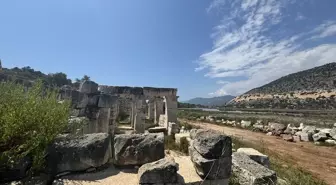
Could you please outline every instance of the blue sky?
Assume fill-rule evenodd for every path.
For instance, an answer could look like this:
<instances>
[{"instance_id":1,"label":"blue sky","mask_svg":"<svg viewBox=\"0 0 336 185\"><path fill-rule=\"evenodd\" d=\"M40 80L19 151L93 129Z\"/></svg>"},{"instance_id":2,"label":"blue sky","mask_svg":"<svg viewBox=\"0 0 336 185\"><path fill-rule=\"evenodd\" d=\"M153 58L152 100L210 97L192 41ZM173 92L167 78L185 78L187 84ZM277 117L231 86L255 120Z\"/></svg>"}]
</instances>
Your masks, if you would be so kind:
<instances>
[{"instance_id":1,"label":"blue sky","mask_svg":"<svg viewBox=\"0 0 336 185\"><path fill-rule=\"evenodd\" d=\"M230 94L237 95L255 87L262 85L283 75L331 62L336 62L336 14L334 9L336 1L332 0L217 0L213 1L175 0L164 1L150 0L141 1L121 0L116 1L102 0L63 0L51 1L33 0L27 1L7 0L0 2L0 58L5 68L29 66L46 73L63 72L73 79L86 74L100 84L115 85L168 87L176 87L182 100L199 96L203 97Z\"/></svg>"}]
</instances>

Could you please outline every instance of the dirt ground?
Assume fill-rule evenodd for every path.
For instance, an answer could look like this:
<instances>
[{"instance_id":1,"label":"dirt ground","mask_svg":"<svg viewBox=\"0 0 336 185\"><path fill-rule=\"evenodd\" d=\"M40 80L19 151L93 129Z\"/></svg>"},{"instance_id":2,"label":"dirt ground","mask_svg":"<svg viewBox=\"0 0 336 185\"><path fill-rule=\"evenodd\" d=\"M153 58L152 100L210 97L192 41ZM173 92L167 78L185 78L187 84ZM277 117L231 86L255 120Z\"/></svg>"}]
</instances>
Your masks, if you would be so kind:
<instances>
[{"instance_id":1,"label":"dirt ground","mask_svg":"<svg viewBox=\"0 0 336 185\"><path fill-rule=\"evenodd\" d=\"M268 136L263 133L252 132L252 131L235 128L216 125L200 122L192 122L188 121L188 123L199 126L205 128L221 131L228 135L238 137L244 140L255 144L259 144L263 143L264 147L270 150L275 152L280 155L286 157L291 161L306 170L310 172L318 178L325 180L328 184L332 185L336 185L336 148L334 147L316 146L312 143L307 142L291 143L285 141L274 136Z\"/></svg>"}]
</instances>

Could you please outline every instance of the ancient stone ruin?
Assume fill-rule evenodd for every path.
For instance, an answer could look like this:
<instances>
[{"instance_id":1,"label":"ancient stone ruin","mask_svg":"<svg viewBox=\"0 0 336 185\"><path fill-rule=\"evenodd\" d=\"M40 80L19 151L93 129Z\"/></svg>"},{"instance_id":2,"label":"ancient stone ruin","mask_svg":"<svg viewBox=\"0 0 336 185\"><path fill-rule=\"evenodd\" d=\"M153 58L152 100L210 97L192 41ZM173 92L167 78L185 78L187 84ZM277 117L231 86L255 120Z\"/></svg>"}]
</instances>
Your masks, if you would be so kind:
<instances>
[{"instance_id":1,"label":"ancient stone ruin","mask_svg":"<svg viewBox=\"0 0 336 185\"><path fill-rule=\"evenodd\" d=\"M118 123L122 123L129 128L132 128L135 133L143 133L150 127L159 126L168 130L170 121L172 123L176 123L177 119L176 115L177 111L177 89L169 88L137 87L102 86L100 86L94 82L90 81L84 81L80 86L79 90L75 90L67 86L62 87L60 91L60 100L68 99L71 100L73 110L72 115L75 117L85 117L89 119L89 123L81 128L82 130L82 134L95 133L109 133L114 135L118 127Z\"/></svg>"},{"instance_id":2,"label":"ancient stone ruin","mask_svg":"<svg viewBox=\"0 0 336 185\"><path fill-rule=\"evenodd\" d=\"M80 86L79 91L67 86L62 87L59 94L59 101L70 100L72 108L72 116L69 121L69 129L62 134L57 136L54 141L47 149L45 173L49 174L45 179L42 175L23 181L23 184L51 184L55 185L74 184L148 185L181 185L185 184L220 185L228 185L233 172L237 177L240 184L248 185L261 184L276 184L277 180L276 173L268 168L269 164L268 157L252 149L241 149L233 153L231 137L217 131L200 129L187 132L177 123L177 90L168 88L100 86L92 81L84 81ZM189 149L189 156L175 155L165 149L165 137L169 137L173 135L179 145L182 138L186 138ZM26 168L19 167L18 170L26 171Z\"/></svg>"}]
</instances>

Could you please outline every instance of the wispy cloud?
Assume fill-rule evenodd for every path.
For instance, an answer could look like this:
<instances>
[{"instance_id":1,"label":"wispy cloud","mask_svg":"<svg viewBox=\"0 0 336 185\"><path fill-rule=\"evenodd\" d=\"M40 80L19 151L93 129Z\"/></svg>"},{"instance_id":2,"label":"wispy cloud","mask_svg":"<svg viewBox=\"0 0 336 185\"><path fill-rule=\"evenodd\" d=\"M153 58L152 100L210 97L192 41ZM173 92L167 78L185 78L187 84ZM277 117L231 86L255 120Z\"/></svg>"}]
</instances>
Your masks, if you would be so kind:
<instances>
[{"instance_id":1,"label":"wispy cloud","mask_svg":"<svg viewBox=\"0 0 336 185\"><path fill-rule=\"evenodd\" d=\"M201 55L198 61L199 65L197 71L202 70L206 70L205 76L211 78L221 78L217 83L223 85L220 89L210 94L217 95L231 94L235 95L243 93L248 90L263 85L284 75L313 67L334 61L336 57L336 43L332 43L321 45L313 45L313 47L305 47L305 43L313 38L318 39L330 37L336 34L336 21L323 21L315 29L302 32L296 32L292 30L286 30L286 21L290 19L294 21L297 19L299 14L287 15L284 12L286 7L295 1L285 0L281 1L277 0L216 0L210 6L207 10L210 12L225 6L225 13L220 24L215 27L215 31L211 35L213 39L213 46L212 50ZM233 81L227 82L226 77L243 77L244 80Z\"/></svg>"}]
</instances>

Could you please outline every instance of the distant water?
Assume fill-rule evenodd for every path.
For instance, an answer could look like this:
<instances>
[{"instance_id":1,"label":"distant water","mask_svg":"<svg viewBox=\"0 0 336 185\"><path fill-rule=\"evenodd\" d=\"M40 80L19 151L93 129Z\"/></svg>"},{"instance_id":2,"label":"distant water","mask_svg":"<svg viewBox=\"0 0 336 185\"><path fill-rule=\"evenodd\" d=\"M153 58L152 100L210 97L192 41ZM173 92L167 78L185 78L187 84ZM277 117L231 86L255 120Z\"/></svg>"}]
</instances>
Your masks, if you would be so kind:
<instances>
[{"instance_id":1,"label":"distant water","mask_svg":"<svg viewBox=\"0 0 336 185\"><path fill-rule=\"evenodd\" d=\"M210 108L182 108L185 109L198 110L207 111L211 111L218 112L221 110Z\"/></svg>"}]
</instances>

